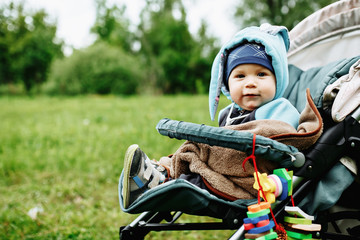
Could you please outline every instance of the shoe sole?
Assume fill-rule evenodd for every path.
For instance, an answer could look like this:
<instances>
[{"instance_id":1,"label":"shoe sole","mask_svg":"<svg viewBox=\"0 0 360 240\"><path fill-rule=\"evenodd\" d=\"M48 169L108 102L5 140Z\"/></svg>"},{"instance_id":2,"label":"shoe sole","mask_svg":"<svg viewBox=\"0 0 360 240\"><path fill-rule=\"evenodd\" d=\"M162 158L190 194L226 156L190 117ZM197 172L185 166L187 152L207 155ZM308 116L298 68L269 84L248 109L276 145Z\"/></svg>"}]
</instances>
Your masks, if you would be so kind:
<instances>
[{"instance_id":1,"label":"shoe sole","mask_svg":"<svg viewBox=\"0 0 360 240\"><path fill-rule=\"evenodd\" d=\"M130 204L129 205L130 195L130 174L131 166L135 151L140 147L136 144L132 144L127 150L125 154L124 169L123 183L123 187L122 191L124 208L127 208Z\"/></svg>"}]
</instances>

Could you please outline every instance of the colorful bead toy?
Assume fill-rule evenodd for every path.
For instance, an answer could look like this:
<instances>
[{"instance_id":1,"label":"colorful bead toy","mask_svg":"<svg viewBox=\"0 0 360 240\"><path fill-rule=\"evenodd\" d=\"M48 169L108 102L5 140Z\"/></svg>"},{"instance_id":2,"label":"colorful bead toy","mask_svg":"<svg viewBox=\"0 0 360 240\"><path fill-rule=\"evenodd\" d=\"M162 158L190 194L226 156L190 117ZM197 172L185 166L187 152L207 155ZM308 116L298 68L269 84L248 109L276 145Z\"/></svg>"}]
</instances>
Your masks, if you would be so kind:
<instances>
[{"instance_id":1,"label":"colorful bead toy","mask_svg":"<svg viewBox=\"0 0 360 240\"><path fill-rule=\"evenodd\" d=\"M244 227L247 232L245 235L245 239L254 239L261 240L274 239L278 237L277 233L273 229L276 224L275 220L270 220L268 215L271 208L270 204L275 202L277 200L285 200L287 197L292 195L293 187L292 183L293 173L292 171L288 171L284 168L279 169L275 169L271 175L268 175L264 173L254 172L255 181L253 187L258 190L258 204L255 204L248 207L247 218L244 219ZM287 239L313 239L311 232L320 231L321 229L321 225L312 223L314 217L307 214L298 207L294 206L292 207L288 206L284 208L288 215L284 217L284 223ZM260 202L260 197L264 198L265 202Z\"/></svg>"},{"instance_id":2,"label":"colorful bead toy","mask_svg":"<svg viewBox=\"0 0 360 240\"><path fill-rule=\"evenodd\" d=\"M244 224L244 228L247 232L245 235L245 239L269 240L277 238L277 233L272 230L275 225L274 221L269 219L270 208L271 206L269 202L261 202L259 203L248 206L248 210L247 214L248 218L243 219Z\"/></svg>"},{"instance_id":3,"label":"colorful bead toy","mask_svg":"<svg viewBox=\"0 0 360 240\"><path fill-rule=\"evenodd\" d=\"M275 203L276 199L283 200L290 196L292 197L292 180L293 172L289 172L283 168L274 170L273 174L269 176L264 173L262 174L258 172L256 164L256 158L254 154L255 150L256 135L254 133L253 142L253 153L245 159L242 165L245 172L245 164L250 158L253 162L255 171L254 174L255 181L253 187L258 190L258 203L250 206L248 206L247 218L243 220L244 224L243 225L247 233L245 233L245 240L251 239L262 240L269 240L278 238L278 234L273 230L274 226L279 233L279 237L286 239L300 239L298 237L302 237L301 239L305 239L305 237L313 237L309 234L302 235L297 230L293 231L290 229L288 235L282 227L277 224L275 217L271 209L271 203ZM273 219L269 220L268 213L271 213ZM266 201L261 203L261 196ZM286 217L285 222L293 217ZM306 219L311 223L312 220ZM288 222L287 224L292 224Z\"/></svg>"}]
</instances>

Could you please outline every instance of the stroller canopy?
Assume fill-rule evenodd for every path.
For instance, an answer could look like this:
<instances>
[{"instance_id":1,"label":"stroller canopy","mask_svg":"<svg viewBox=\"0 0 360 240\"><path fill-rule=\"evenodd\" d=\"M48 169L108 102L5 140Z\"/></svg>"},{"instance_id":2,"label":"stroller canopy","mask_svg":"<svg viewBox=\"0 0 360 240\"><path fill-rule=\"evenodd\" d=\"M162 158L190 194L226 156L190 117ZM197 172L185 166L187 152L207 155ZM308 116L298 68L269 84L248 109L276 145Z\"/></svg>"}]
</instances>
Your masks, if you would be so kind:
<instances>
[{"instance_id":1,"label":"stroller canopy","mask_svg":"<svg viewBox=\"0 0 360 240\"><path fill-rule=\"evenodd\" d=\"M304 70L306 70L314 66L323 66L327 64L341 59L354 57L360 55L360 47L359 43L360 31L360 0L342 0L334 3L314 13L306 18L294 27L290 32L290 48L288 54L288 63L296 66Z\"/></svg>"}]
</instances>

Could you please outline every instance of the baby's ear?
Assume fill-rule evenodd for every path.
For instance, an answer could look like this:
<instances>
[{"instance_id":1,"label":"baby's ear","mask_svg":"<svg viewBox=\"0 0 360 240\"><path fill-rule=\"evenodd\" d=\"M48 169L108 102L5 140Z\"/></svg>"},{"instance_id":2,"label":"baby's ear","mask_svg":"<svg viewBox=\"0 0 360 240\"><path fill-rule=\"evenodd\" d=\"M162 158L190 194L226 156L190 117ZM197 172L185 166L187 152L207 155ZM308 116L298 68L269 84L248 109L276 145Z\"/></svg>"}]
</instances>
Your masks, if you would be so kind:
<instances>
[{"instance_id":1,"label":"baby's ear","mask_svg":"<svg viewBox=\"0 0 360 240\"><path fill-rule=\"evenodd\" d=\"M260 30L267 33L275 36L278 35L281 37L284 42L286 49L286 51L288 51L290 46L290 41L289 37L288 30L285 26L278 26L272 25L268 23L265 23L260 26Z\"/></svg>"}]
</instances>

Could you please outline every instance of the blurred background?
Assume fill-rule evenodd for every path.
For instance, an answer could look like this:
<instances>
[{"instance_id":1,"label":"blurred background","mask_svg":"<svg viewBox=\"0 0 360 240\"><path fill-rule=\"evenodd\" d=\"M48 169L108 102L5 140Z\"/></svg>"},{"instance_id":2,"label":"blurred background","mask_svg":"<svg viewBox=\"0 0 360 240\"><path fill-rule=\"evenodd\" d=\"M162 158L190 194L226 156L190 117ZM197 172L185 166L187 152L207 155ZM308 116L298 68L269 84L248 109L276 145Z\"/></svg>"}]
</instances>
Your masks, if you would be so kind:
<instances>
[{"instance_id":1,"label":"blurred background","mask_svg":"<svg viewBox=\"0 0 360 240\"><path fill-rule=\"evenodd\" d=\"M121 95L142 94L207 93L209 84L211 64L215 55L223 43L239 30L250 25L258 25L264 22L269 22L276 25L285 25L289 30L300 21L318 9L335 1L327 0L312 1L308 0L235 0L227 1L215 0L211 1L199 0L135 0L114 1L106 0L57 1L35 0L2 0L0 4L0 94L40 94L60 95L95 94L117 94Z\"/></svg>"}]
</instances>

